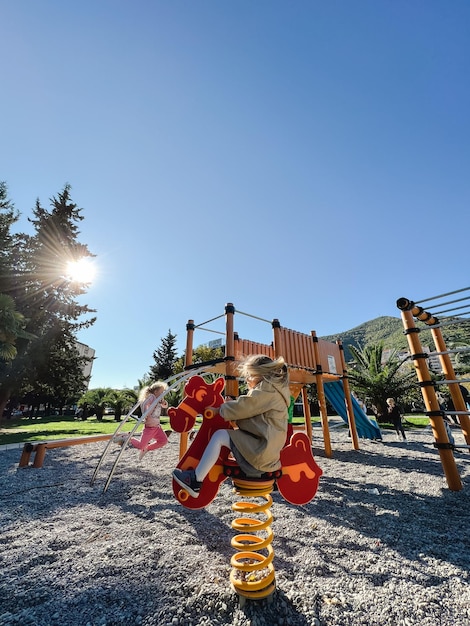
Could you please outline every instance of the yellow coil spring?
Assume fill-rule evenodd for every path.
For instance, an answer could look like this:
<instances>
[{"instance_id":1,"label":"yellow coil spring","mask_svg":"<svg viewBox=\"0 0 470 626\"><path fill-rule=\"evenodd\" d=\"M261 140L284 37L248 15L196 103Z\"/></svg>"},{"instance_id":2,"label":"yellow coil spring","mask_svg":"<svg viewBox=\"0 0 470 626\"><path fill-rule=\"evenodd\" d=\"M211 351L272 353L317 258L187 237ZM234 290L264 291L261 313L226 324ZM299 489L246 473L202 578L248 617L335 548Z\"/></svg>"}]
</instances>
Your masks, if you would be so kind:
<instances>
[{"instance_id":1,"label":"yellow coil spring","mask_svg":"<svg viewBox=\"0 0 470 626\"><path fill-rule=\"evenodd\" d=\"M270 480L261 482L256 482L233 478L236 493L241 496L262 499L264 503L250 502L245 500L237 502L232 505L232 510L243 513L244 517L238 517L232 521L232 529L244 532L235 536L231 542L232 547L240 552L232 557L231 562L232 570L230 576L230 581L234 590L242 597L254 599L263 599L272 594L275 588L275 574L272 562L274 555L272 545L273 533L271 528L272 516L270 509L272 502L271 494L274 481ZM262 514L266 517L264 521L258 518L249 517L253 515ZM254 534L264 530L265 538ZM259 554L263 549L267 554Z\"/></svg>"}]
</instances>

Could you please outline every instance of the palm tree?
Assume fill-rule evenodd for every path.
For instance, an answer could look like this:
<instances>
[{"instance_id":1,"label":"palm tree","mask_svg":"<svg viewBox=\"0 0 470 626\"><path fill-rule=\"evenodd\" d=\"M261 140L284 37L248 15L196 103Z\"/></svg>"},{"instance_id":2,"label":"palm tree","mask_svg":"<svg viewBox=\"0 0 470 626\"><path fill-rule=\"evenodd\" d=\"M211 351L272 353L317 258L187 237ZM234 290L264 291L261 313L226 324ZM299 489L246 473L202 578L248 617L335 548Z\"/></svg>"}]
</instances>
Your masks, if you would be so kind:
<instances>
[{"instance_id":1,"label":"palm tree","mask_svg":"<svg viewBox=\"0 0 470 626\"><path fill-rule=\"evenodd\" d=\"M105 408L108 402L108 399L111 395L113 391L111 388L95 388L87 391L79 400L77 404L82 407L85 405L90 408L90 413L93 412L96 416L98 421L102 421Z\"/></svg>"},{"instance_id":2,"label":"palm tree","mask_svg":"<svg viewBox=\"0 0 470 626\"><path fill-rule=\"evenodd\" d=\"M106 396L106 404L114 409L115 421L120 421L123 413L128 409L135 405L137 401L137 393L131 389L113 390Z\"/></svg>"},{"instance_id":3,"label":"palm tree","mask_svg":"<svg viewBox=\"0 0 470 626\"><path fill-rule=\"evenodd\" d=\"M383 355L384 348L382 343L368 345L364 348L348 347L354 359L348 366L348 376L351 386L358 395L365 397L371 405L378 421L386 421L387 409L386 398L393 397L398 403L416 383L415 372L405 364L403 360L399 359L396 351L391 352L388 359L384 360Z\"/></svg>"}]
</instances>

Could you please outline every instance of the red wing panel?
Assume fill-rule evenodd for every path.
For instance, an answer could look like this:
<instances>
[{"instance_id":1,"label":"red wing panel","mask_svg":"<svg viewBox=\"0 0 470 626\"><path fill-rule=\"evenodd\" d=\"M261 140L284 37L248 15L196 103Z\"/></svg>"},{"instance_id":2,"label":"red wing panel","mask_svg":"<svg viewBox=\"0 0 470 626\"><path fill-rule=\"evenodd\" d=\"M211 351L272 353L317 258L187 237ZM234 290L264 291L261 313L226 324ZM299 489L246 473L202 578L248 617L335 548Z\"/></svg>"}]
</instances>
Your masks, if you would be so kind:
<instances>
[{"instance_id":1,"label":"red wing panel","mask_svg":"<svg viewBox=\"0 0 470 626\"><path fill-rule=\"evenodd\" d=\"M311 501L314 497L318 488L319 479L322 474L322 471L315 461L311 449L311 445L308 436L304 433L295 433L292 437L289 445L282 449L281 454L282 475L277 481L278 488L283 498L292 504L297 505L302 505Z\"/></svg>"}]
</instances>

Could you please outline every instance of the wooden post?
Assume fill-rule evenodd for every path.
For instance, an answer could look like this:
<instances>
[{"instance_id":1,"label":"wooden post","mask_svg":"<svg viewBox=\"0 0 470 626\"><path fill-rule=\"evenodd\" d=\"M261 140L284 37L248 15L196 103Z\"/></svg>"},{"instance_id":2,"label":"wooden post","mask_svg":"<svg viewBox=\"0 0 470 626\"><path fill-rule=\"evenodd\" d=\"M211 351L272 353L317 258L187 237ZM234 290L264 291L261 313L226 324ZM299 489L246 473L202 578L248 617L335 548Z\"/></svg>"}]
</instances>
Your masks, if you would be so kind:
<instances>
[{"instance_id":1,"label":"wooden post","mask_svg":"<svg viewBox=\"0 0 470 626\"><path fill-rule=\"evenodd\" d=\"M321 361L318 344L318 339L315 331L311 331L311 335L313 343L315 362L315 375L320 412L325 454L327 458L332 458L332 452L330 435L328 423L328 418L325 393L324 390Z\"/></svg>"},{"instance_id":2,"label":"wooden post","mask_svg":"<svg viewBox=\"0 0 470 626\"><path fill-rule=\"evenodd\" d=\"M33 463L33 468L41 468L43 464L46 452L46 444L44 443L40 443L42 444L37 445L36 451Z\"/></svg>"},{"instance_id":3,"label":"wooden post","mask_svg":"<svg viewBox=\"0 0 470 626\"><path fill-rule=\"evenodd\" d=\"M30 466L29 465L29 464L32 452L35 450L34 444L28 442L24 444L18 467L21 468Z\"/></svg>"},{"instance_id":4,"label":"wooden post","mask_svg":"<svg viewBox=\"0 0 470 626\"><path fill-rule=\"evenodd\" d=\"M418 379L434 436L437 444L449 444L449 440L447 434L431 376L426 361L427 355L424 354L418 334L420 330L414 325L413 314L410 309L404 310L402 308L401 313L403 324L408 342L410 353L414 358L413 362L416 369ZM449 488L454 491L458 491L462 489L462 484L453 453L452 449L438 447L441 462Z\"/></svg>"},{"instance_id":5,"label":"wooden post","mask_svg":"<svg viewBox=\"0 0 470 626\"><path fill-rule=\"evenodd\" d=\"M468 410L462 396L458 382L451 382L448 384L454 406L456 411L466 411ZM439 358L444 375L446 380L456 380L455 372L449 354L440 354ZM440 328L431 328L431 333L433 337L437 352L447 352L447 348L444 341ZM461 414L457 416L467 445L470 445L470 419L468 415Z\"/></svg>"},{"instance_id":6,"label":"wooden post","mask_svg":"<svg viewBox=\"0 0 470 626\"><path fill-rule=\"evenodd\" d=\"M339 339L336 343L339 347L341 364L343 375L342 380L345 399L349 425L350 433L352 440L354 450L359 450L359 445L357 431L355 422L354 411L352 403L347 371L342 343Z\"/></svg>"},{"instance_id":7,"label":"wooden post","mask_svg":"<svg viewBox=\"0 0 470 626\"><path fill-rule=\"evenodd\" d=\"M194 331L195 327L194 320L189 320L186 326L187 334L186 344L185 359L185 366L188 366L192 364L193 342ZM184 432L180 434L179 459L181 459L187 451L188 445L188 432Z\"/></svg>"},{"instance_id":8,"label":"wooden post","mask_svg":"<svg viewBox=\"0 0 470 626\"><path fill-rule=\"evenodd\" d=\"M278 319L273 319L272 323L273 335L274 353L276 358L282 356L287 362L288 358L285 352L285 348L283 338L282 331L280 323Z\"/></svg>"},{"instance_id":9,"label":"wooden post","mask_svg":"<svg viewBox=\"0 0 470 626\"><path fill-rule=\"evenodd\" d=\"M306 427L306 432L308 436L310 441L312 441L312 430L311 415L310 408L307 391L306 387L304 386L301 391L302 395L303 407L304 414Z\"/></svg>"},{"instance_id":10,"label":"wooden post","mask_svg":"<svg viewBox=\"0 0 470 626\"><path fill-rule=\"evenodd\" d=\"M226 324L225 367L225 395L231 396L236 398L238 396L239 388L236 373L235 350L234 318L235 308L232 303L227 303L225 307Z\"/></svg>"}]
</instances>

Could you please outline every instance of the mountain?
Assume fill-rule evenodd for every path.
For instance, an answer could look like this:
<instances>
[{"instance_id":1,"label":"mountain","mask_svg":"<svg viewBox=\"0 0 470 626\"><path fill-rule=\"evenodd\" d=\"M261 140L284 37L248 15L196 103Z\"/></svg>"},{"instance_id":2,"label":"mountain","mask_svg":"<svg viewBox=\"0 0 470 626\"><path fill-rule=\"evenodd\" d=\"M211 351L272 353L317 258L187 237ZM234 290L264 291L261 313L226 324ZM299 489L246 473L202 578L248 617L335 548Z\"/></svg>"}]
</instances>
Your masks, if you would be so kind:
<instances>
[{"instance_id":1,"label":"mountain","mask_svg":"<svg viewBox=\"0 0 470 626\"><path fill-rule=\"evenodd\" d=\"M346 362L352 361L352 356L347 347L351 345L362 348L368 345L383 342L384 349L409 350L408 344L401 318L382 316L362 324L350 330L337 334L319 337L322 339L333 343L340 339L343 345ZM442 334L448 348L459 346L470 347L470 323L468 319L455 317L454 320L459 323L444 326ZM419 337L421 345L434 350L434 341L430 330L419 322L420 333Z\"/></svg>"},{"instance_id":2,"label":"mountain","mask_svg":"<svg viewBox=\"0 0 470 626\"><path fill-rule=\"evenodd\" d=\"M346 361L350 361L352 357L347 347L351 345L362 348L370 344L376 344L382 341L385 349L408 350L408 345L401 318L386 316L382 316L362 324L350 330L339 333L334 335L322 336L321 339L334 343L338 340L342 341ZM428 342L426 335L430 335L429 331L424 330L421 335L420 338L425 346ZM425 342L423 342L423 335L425 338Z\"/></svg>"}]
</instances>

